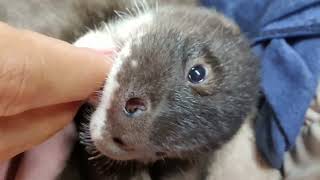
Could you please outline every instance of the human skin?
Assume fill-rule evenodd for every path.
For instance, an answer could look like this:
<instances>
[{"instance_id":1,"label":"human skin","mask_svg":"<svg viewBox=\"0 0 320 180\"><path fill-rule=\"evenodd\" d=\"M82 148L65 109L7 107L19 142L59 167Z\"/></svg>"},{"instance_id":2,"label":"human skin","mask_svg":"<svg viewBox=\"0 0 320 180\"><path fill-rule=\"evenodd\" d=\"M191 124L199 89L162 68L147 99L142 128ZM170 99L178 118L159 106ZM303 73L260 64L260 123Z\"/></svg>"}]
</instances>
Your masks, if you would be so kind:
<instances>
[{"instance_id":1,"label":"human skin","mask_svg":"<svg viewBox=\"0 0 320 180\"><path fill-rule=\"evenodd\" d=\"M65 42L55 39L33 32L20 29L16 29L0 22L0 126L0 162L8 159L41 143L50 137L70 123L84 100L85 100L102 85L111 66L111 62L106 56L87 49L77 48Z\"/></svg>"}]
</instances>

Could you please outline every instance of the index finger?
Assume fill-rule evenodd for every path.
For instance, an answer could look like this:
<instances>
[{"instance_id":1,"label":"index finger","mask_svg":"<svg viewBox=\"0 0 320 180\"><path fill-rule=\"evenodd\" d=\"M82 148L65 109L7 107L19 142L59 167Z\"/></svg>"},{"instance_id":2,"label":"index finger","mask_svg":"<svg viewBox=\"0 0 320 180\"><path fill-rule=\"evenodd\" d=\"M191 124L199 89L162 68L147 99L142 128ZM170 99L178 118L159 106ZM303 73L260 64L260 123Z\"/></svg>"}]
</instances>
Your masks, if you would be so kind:
<instances>
[{"instance_id":1,"label":"index finger","mask_svg":"<svg viewBox=\"0 0 320 180\"><path fill-rule=\"evenodd\" d=\"M18 30L0 23L0 35L1 39L0 44L0 116L7 116L16 114L31 109L56 104L82 100L88 97L91 93L99 88L103 83L112 63L106 57L81 48L77 48L65 42L32 32L23 30Z\"/></svg>"}]
</instances>

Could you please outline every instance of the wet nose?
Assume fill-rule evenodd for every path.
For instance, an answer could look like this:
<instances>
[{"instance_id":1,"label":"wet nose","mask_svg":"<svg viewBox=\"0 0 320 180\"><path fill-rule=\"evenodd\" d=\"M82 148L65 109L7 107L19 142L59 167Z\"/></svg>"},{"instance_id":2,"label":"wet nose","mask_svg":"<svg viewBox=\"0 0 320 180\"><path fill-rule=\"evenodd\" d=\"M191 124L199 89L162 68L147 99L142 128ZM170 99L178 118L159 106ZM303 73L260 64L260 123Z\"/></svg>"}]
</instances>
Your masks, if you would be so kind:
<instances>
[{"instance_id":1,"label":"wet nose","mask_svg":"<svg viewBox=\"0 0 320 180\"><path fill-rule=\"evenodd\" d=\"M124 110L125 114L129 117L136 117L141 115L147 110L146 105L144 100L140 98L131 98L126 102Z\"/></svg>"}]
</instances>

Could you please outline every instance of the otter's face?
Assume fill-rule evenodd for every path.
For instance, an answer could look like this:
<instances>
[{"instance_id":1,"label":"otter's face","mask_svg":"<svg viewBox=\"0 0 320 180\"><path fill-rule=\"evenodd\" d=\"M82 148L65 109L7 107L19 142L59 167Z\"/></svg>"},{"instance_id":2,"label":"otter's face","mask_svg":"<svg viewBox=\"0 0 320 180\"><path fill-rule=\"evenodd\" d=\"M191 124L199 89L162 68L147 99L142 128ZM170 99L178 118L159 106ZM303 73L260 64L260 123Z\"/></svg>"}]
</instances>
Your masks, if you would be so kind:
<instances>
[{"instance_id":1,"label":"otter's face","mask_svg":"<svg viewBox=\"0 0 320 180\"><path fill-rule=\"evenodd\" d=\"M102 92L101 98L90 120L90 132L93 143L99 151L110 158L117 160L137 160L147 162L166 157L182 157L186 154L195 153L205 150L214 150L227 141L237 132L246 116L250 113L257 97L258 87L258 63L251 53L247 43L240 34L236 26L218 14L203 9L165 8L157 11L151 11L150 19L147 23L143 23L125 39L115 38L120 47L115 59L115 63Z\"/></svg>"}]
</instances>

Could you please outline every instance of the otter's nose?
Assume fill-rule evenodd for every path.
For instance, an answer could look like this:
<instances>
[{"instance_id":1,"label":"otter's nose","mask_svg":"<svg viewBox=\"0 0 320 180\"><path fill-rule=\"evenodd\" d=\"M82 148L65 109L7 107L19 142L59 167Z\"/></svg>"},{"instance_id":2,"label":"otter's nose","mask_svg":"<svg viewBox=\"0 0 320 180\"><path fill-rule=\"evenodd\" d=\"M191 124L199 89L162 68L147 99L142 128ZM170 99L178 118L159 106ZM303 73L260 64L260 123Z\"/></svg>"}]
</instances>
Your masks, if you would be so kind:
<instances>
[{"instance_id":1,"label":"otter's nose","mask_svg":"<svg viewBox=\"0 0 320 180\"><path fill-rule=\"evenodd\" d=\"M146 105L144 100L140 98L131 98L126 102L124 110L125 114L129 117L136 117L141 115L147 110Z\"/></svg>"}]
</instances>

